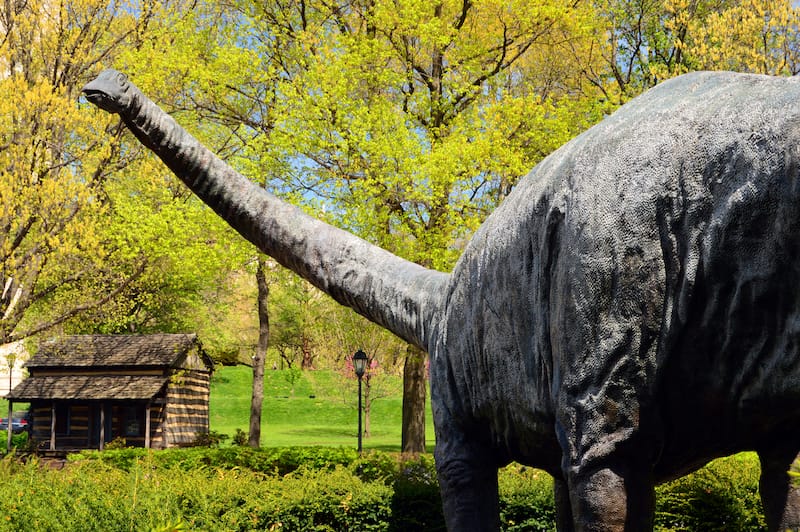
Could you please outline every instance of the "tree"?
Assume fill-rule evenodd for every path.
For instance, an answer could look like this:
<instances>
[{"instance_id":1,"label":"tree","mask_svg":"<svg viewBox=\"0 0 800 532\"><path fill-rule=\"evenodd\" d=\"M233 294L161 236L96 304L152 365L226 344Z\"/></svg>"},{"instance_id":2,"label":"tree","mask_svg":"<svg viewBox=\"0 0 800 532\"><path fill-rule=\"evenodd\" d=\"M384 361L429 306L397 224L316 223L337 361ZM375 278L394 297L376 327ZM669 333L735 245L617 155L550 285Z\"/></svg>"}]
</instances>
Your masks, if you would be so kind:
<instances>
[{"instance_id":1,"label":"tree","mask_svg":"<svg viewBox=\"0 0 800 532\"><path fill-rule=\"evenodd\" d=\"M401 448L404 453L425 453L425 417L426 391L426 360L425 353L413 346L408 345L403 370L403 394L402 398L403 404L402 415Z\"/></svg>"},{"instance_id":2,"label":"tree","mask_svg":"<svg viewBox=\"0 0 800 532\"><path fill-rule=\"evenodd\" d=\"M219 40L213 32L204 31L198 12L186 12L184 2L139 2L129 3L73 2L66 4L64 13L53 14L44 9L40 16L71 16L80 23L86 16L80 9L88 9L97 24L81 31L98 34L98 43L114 42L113 54L101 47L94 51L99 57L70 83L71 98L56 113L60 121L72 111L93 126L85 133L72 129L76 142L99 143L88 134L99 135L103 129L112 129L118 134L103 156L104 172L85 203L97 212L90 225L85 223L78 238L85 254L88 243L96 242L102 253L93 269L71 280L76 265L63 262L61 275L70 280L57 291L50 291L37 307L45 316L63 308L68 317L60 321L62 330L72 333L169 332L192 330L205 323L208 334L202 335L211 354L231 349L212 319L203 318L213 310L203 296L208 286L220 282L228 270L241 265L252 250L186 189L146 150L126 134L118 122L107 122L107 115L75 105L79 87L103 67L113 65L138 77L146 91L158 91L164 104L176 110L185 107L186 87L163 83L169 76L165 56L172 55L173 67L191 64L193 69L203 71L201 57ZM222 150L228 144L218 128L199 126L195 116L188 111L184 117L199 137ZM102 304L82 308L80 313L70 312L76 302L92 294L103 294ZM83 184L85 167L92 159L82 154L66 167L75 167L75 180ZM131 19L128 42L102 32ZM173 40L181 46L169 45Z\"/></svg>"},{"instance_id":3,"label":"tree","mask_svg":"<svg viewBox=\"0 0 800 532\"><path fill-rule=\"evenodd\" d=\"M800 12L790 0L745 0L732 3L710 13L702 22L694 20L688 25L692 38L681 44L694 69L720 69L774 75L795 75L800 72Z\"/></svg>"},{"instance_id":4,"label":"tree","mask_svg":"<svg viewBox=\"0 0 800 532\"><path fill-rule=\"evenodd\" d=\"M366 369L362 379L363 411L363 436L368 439L371 434L371 409L375 401L395 394L399 391L392 384L397 381L389 377L397 376L397 363L402 357L403 343L391 334L368 321L351 310L343 307L332 307L329 319L337 326L328 329L329 343L334 346L339 355L336 365L343 383L356 383L356 377L352 360L353 354L360 349L366 353L367 357ZM354 386L342 386L345 403L352 404L352 398L356 397Z\"/></svg>"},{"instance_id":5,"label":"tree","mask_svg":"<svg viewBox=\"0 0 800 532\"><path fill-rule=\"evenodd\" d=\"M547 153L600 116L593 87L577 72L553 68L561 52L583 50L590 39L591 10L552 2L378 1L341 3L334 8L323 2L288 3L304 15L292 19L284 8L280 20L300 20L290 30L305 62L280 91L281 118L275 122L272 137L301 155L291 174L298 189L311 190L343 226L397 254L428 267L449 270L460 253L460 246L511 188L519 176ZM412 451L424 447L424 434L415 432L403 438ZM422 357L411 357L408 370L419 379ZM424 410L423 401L407 401L406 408Z\"/></svg>"},{"instance_id":6,"label":"tree","mask_svg":"<svg viewBox=\"0 0 800 532\"><path fill-rule=\"evenodd\" d=\"M166 32L150 42L175 49L168 56L156 54L151 62L185 87L173 105L190 120L200 118L214 127L225 157L245 175L270 177L268 184L311 208L323 208L329 219L405 257L427 266L447 270L453 266L464 241L528 168L568 138L597 119L606 108L599 88L565 62L568 53L585 60L587 70L599 70L592 47L594 32L592 8L553 2L445 1L432 4L419 1L352 1L333 6L325 2L254 2L244 0L203 6L202 16L180 16L173 26L180 39L174 39ZM168 88L163 76L154 76L140 65L136 83L152 84L156 97ZM409 372L419 384L423 357L409 358ZM403 439L408 442L425 442L419 434ZM205 37L217 27L223 28L211 40ZM424 411L424 401L408 407Z\"/></svg>"},{"instance_id":7,"label":"tree","mask_svg":"<svg viewBox=\"0 0 800 532\"><path fill-rule=\"evenodd\" d=\"M792 75L800 71L798 39L798 11L789 0L677 0L656 1L604 0L596 3L603 22L596 30L596 48L601 51L605 64L604 68L583 69L585 77L604 91L610 101L619 104L666 79L693 70L728 70L778 75Z\"/></svg>"},{"instance_id":8,"label":"tree","mask_svg":"<svg viewBox=\"0 0 800 532\"><path fill-rule=\"evenodd\" d=\"M148 160L135 165L137 176L121 170L106 184L105 193L114 210L106 216L102 230L108 241L116 241L121 249L133 259L140 256L147 266L138 277L121 290L114 299L66 323L64 329L72 333L124 333L177 332L193 330L204 324L213 352L222 347L213 331L214 323L204 317L214 311L215 300L203 297L209 286L220 285L228 271L241 265L246 259L243 245L230 229L220 224L212 212L181 189L173 191L165 187L165 171ZM76 285L76 290L85 290L87 282Z\"/></svg>"},{"instance_id":9,"label":"tree","mask_svg":"<svg viewBox=\"0 0 800 532\"><path fill-rule=\"evenodd\" d=\"M219 5L212 16L230 22L229 45L210 53L213 64L225 64L226 76L203 76L191 93L191 108L199 115L228 128L236 147L231 162L245 175L270 177L267 185L295 201L327 214L328 219L402 256L426 266L446 270L452 267L464 241L527 169L561 143L600 117L606 106L597 104L598 89L564 61L568 53L582 57L590 68L600 60L592 54L593 8L550 0L535 2L468 1L356 0L332 4L316 0L288 2L233 0ZM408 362L409 374L420 380L423 357L414 356ZM409 394L406 408L424 411L424 395ZM411 450L423 448L424 433L405 436Z\"/></svg>"},{"instance_id":10,"label":"tree","mask_svg":"<svg viewBox=\"0 0 800 532\"><path fill-rule=\"evenodd\" d=\"M704 9L699 1L684 2L683 6L666 6L671 1L653 0L599 0L596 5L603 24L597 30L597 48L604 60L602 67L593 69L582 67L584 73L593 84L601 89L609 100L618 105L662 80L684 71L686 66L680 43L687 38L688 22Z\"/></svg>"},{"instance_id":11,"label":"tree","mask_svg":"<svg viewBox=\"0 0 800 532\"><path fill-rule=\"evenodd\" d=\"M259 327L258 343L253 360L253 378L249 428L249 437L248 442L250 446L256 448L260 446L261 423L261 417L263 401L264 373L267 349L269 344L269 315L268 311L269 293L269 286L266 275L267 261L263 256L259 254L256 277L258 292L258 301L257 308Z\"/></svg>"},{"instance_id":12,"label":"tree","mask_svg":"<svg viewBox=\"0 0 800 532\"><path fill-rule=\"evenodd\" d=\"M147 257L129 252L121 239L111 238L104 229L116 206L108 201L107 188L115 172L133 162L120 151L121 130L112 119L84 111L77 105L79 90L85 80L105 62L111 60L125 47L136 47L146 33L158 3L145 0L134 5L118 2L75 0L67 4L47 1L7 2L0 8L0 90L4 95L0 109L0 344L31 336L57 326L86 311L110 302L149 266Z\"/></svg>"}]
</instances>

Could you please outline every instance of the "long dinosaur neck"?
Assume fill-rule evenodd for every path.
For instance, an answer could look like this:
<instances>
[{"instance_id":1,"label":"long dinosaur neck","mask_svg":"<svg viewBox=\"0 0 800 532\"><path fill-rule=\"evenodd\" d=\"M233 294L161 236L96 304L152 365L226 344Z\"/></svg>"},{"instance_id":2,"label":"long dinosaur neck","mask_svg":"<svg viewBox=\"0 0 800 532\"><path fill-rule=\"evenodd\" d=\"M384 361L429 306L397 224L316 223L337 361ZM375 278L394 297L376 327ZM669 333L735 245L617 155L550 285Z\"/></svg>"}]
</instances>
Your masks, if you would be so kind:
<instances>
[{"instance_id":1,"label":"long dinosaur neck","mask_svg":"<svg viewBox=\"0 0 800 532\"><path fill-rule=\"evenodd\" d=\"M120 114L132 133L151 150L199 197L244 237L281 264L303 277L338 301L409 342L427 350L430 331L448 275L427 269L398 257L351 234L308 216L299 209L275 197L234 170L206 148L142 93L131 85L129 90L133 91L132 104Z\"/></svg>"}]
</instances>

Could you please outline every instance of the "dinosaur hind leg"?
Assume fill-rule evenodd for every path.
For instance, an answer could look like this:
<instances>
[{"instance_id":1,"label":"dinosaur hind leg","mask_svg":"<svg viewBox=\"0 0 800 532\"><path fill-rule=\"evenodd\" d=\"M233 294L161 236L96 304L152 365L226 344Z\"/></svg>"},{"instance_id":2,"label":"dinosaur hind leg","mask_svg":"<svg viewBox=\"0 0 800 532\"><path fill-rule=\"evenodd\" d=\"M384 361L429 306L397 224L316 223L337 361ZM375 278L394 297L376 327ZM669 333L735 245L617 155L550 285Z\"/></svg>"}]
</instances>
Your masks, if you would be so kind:
<instances>
[{"instance_id":1,"label":"dinosaur hind leg","mask_svg":"<svg viewBox=\"0 0 800 532\"><path fill-rule=\"evenodd\" d=\"M554 478L554 495L556 514L556 528L558 532L574 532L574 522L569 495L569 489L566 481L561 478Z\"/></svg>"},{"instance_id":2,"label":"dinosaur hind leg","mask_svg":"<svg viewBox=\"0 0 800 532\"><path fill-rule=\"evenodd\" d=\"M760 493L769 531L796 530L800 529L800 487L794 485L788 472L793 463L797 459L798 445L787 445L782 441L783 445L778 444L758 451L761 464Z\"/></svg>"},{"instance_id":3,"label":"dinosaur hind leg","mask_svg":"<svg viewBox=\"0 0 800 532\"><path fill-rule=\"evenodd\" d=\"M655 500L654 495L654 484L645 467L638 468L633 465L636 461L627 461L620 455L617 460L610 460L605 463L599 463L588 469L571 475L569 481L571 505L574 522L574 530L581 532L614 532L652 530Z\"/></svg>"}]
</instances>

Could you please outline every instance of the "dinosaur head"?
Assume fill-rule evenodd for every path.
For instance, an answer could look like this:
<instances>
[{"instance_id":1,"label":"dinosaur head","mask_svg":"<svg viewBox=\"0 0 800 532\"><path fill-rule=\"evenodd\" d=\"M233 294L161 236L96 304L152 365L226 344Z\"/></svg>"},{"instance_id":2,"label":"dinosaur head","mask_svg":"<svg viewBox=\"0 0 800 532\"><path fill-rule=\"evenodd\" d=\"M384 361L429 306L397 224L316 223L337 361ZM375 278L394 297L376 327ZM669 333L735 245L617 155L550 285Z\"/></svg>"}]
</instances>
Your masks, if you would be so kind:
<instances>
[{"instance_id":1,"label":"dinosaur head","mask_svg":"<svg viewBox=\"0 0 800 532\"><path fill-rule=\"evenodd\" d=\"M107 69L100 73L97 78L85 85L82 90L87 99L93 104L110 113L120 113L128 108L132 100L131 86L125 74L112 69Z\"/></svg>"}]
</instances>

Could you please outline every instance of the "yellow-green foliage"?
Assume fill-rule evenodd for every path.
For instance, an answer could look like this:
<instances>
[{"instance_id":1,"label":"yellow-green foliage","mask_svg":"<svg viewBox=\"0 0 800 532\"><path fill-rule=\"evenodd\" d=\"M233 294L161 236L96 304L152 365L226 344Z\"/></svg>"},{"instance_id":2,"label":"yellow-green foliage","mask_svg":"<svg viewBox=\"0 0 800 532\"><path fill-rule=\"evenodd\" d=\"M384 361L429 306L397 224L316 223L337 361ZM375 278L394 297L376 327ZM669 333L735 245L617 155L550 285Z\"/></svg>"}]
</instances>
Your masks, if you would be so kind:
<instances>
[{"instance_id":1,"label":"yellow-green foliage","mask_svg":"<svg viewBox=\"0 0 800 532\"><path fill-rule=\"evenodd\" d=\"M156 320L160 330L185 328L176 315L190 303L191 295L214 281L219 251L209 213L171 188L167 169L146 155L140 145L124 135L118 118L94 110L80 96L80 88L103 68L135 62L143 67L136 73L158 68L150 44L162 38L178 13L186 13L182 1L130 0L71 0L63 2L32 0L3 4L0 16L0 175L0 343L24 338L62 325L71 330L127 331ZM86 323L76 323L76 316L102 306ZM200 36L191 45L200 50Z\"/></svg>"},{"instance_id":2,"label":"yellow-green foliage","mask_svg":"<svg viewBox=\"0 0 800 532\"><path fill-rule=\"evenodd\" d=\"M681 478L657 488L657 500L656 529L662 531L749 531L766 530L762 507L758 493L758 484L760 473L758 457L752 453L745 453L714 461L706 467L686 477Z\"/></svg>"},{"instance_id":3,"label":"yellow-green foliage","mask_svg":"<svg viewBox=\"0 0 800 532\"><path fill-rule=\"evenodd\" d=\"M331 470L299 470L285 476L265 475L241 468L201 467L188 470L177 468L159 468L146 456L134 463L130 470L120 469L101 461L71 462L64 470L56 471L36 463L21 465L7 460L2 463L2 480L0 508L0 530L65 530L98 531L163 529L176 521L191 530L222 531L263 529L284 530L384 530L392 488L380 483L365 483L342 467Z\"/></svg>"},{"instance_id":4,"label":"yellow-green foliage","mask_svg":"<svg viewBox=\"0 0 800 532\"><path fill-rule=\"evenodd\" d=\"M395 454L375 452L359 457L353 450L328 448L289 448L271 449L230 448L224 449L184 449L156 452L137 449L84 453L73 458L62 471L34 461L23 464L10 457L0 462L0 530L38 531L43 530L117 531L128 530L180 530L233 531L237 530L332 531L369 531L444 530L433 459L425 455L411 459ZM751 453L716 461L694 474L657 488L656 530L690 531L749 531L766 530L757 493L758 459ZM551 531L555 525L551 478L541 471L514 464L500 471L499 478L502 531Z\"/></svg>"}]
</instances>

